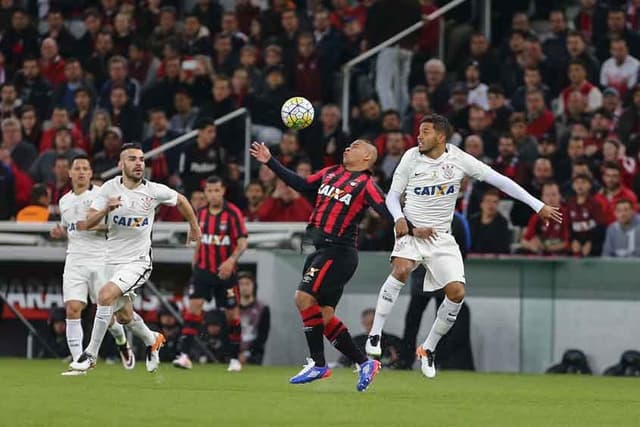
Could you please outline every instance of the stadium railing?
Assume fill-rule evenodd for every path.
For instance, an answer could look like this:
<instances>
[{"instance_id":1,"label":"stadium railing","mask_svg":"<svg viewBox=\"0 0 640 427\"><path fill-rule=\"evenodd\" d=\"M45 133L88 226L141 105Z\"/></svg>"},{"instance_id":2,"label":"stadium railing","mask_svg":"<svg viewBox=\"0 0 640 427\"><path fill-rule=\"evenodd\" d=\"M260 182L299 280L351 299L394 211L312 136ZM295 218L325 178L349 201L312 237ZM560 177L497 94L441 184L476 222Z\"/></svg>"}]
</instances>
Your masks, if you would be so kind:
<instances>
[{"instance_id":1,"label":"stadium railing","mask_svg":"<svg viewBox=\"0 0 640 427\"><path fill-rule=\"evenodd\" d=\"M342 125L345 132L349 133L349 125L350 111L349 104L351 72L354 67L364 61L377 54L383 49L396 43L405 37L419 30L425 25L425 21L434 21L440 18L449 11L467 1L468 0L453 0L425 17L423 19L381 43L364 52L343 65L342 72ZM483 0L482 15L482 30L489 40L490 38L491 0ZM444 60L445 52L445 20L441 19L439 29L439 35L438 56Z\"/></svg>"},{"instance_id":2,"label":"stadium railing","mask_svg":"<svg viewBox=\"0 0 640 427\"><path fill-rule=\"evenodd\" d=\"M249 234L249 247L254 248L271 249L276 248L300 250L304 232L307 224L299 222L247 222L247 227ZM49 237L49 230L58 223L54 222L42 223L19 223L11 221L0 221L0 245L40 246L65 245L67 241L52 241ZM152 238L155 246L176 247L184 246L188 228L187 222L159 222L154 224Z\"/></svg>"},{"instance_id":3,"label":"stadium railing","mask_svg":"<svg viewBox=\"0 0 640 427\"><path fill-rule=\"evenodd\" d=\"M250 154L249 152L251 140L251 120L249 112L246 108L239 108L215 120L216 126L219 126L244 115L245 121L245 135L244 166L245 170L244 177L244 187L247 186L250 180ZM166 151L184 143L190 140L196 136L198 132L197 130L192 130L156 148L149 151L144 154L145 159L150 159ZM107 179L117 175L120 169L117 166L106 171L101 174L101 179Z\"/></svg>"}]
</instances>

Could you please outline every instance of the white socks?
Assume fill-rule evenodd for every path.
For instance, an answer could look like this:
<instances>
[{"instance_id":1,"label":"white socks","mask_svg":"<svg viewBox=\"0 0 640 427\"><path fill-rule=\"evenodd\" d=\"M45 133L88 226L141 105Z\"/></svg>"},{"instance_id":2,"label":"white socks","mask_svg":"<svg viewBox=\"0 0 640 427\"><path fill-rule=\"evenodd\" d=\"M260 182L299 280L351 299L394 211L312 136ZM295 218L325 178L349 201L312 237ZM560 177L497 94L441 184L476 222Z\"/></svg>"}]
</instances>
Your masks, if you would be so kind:
<instances>
[{"instance_id":1,"label":"white socks","mask_svg":"<svg viewBox=\"0 0 640 427\"><path fill-rule=\"evenodd\" d=\"M128 341L127 340L123 326L120 324L114 319L113 324L109 327L109 331L115 340L117 346L118 345L119 346L124 344Z\"/></svg>"},{"instance_id":2,"label":"white socks","mask_svg":"<svg viewBox=\"0 0 640 427\"><path fill-rule=\"evenodd\" d=\"M66 336L68 345L71 355L73 361L76 361L82 352L83 338L83 331L81 323L81 319L66 319Z\"/></svg>"},{"instance_id":3,"label":"white socks","mask_svg":"<svg viewBox=\"0 0 640 427\"><path fill-rule=\"evenodd\" d=\"M154 344L156 339L155 333L151 331L140 316L134 311L133 316L131 322L126 325L135 335L143 341L146 346L150 346Z\"/></svg>"},{"instance_id":4,"label":"white socks","mask_svg":"<svg viewBox=\"0 0 640 427\"><path fill-rule=\"evenodd\" d=\"M381 335L387 315L390 313L404 284L404 283L398 280L391 275L389 275L382 286L379 293L375 313L374 319L371 331L369 333L370 336Z\"/></svg>"},{"instance_id":5,"label":"white socks","mask_svg":"<svg viewBox=\"0 0 640 427\"><path fill-rule=\"evenodd\" d=\"M446 296L437 312L436 319L432 326L427 338L422 346L426 350L435 352L435 348L442 337L447 334L455 322L458 314L464 302L456 303L450 300Z\"/></svg>"},{"instance_id":6,"label":"white socks","mask_svg":"<svg viewBox=\"0 0 640 427\"><path fill-rule=\"evenodd\" d=\"M113 306L104 306L98 305L97 308L90 342L86 350L91 356L97 356L98 352L110 323L113 313Z\"/></svg>"}]
</instances>

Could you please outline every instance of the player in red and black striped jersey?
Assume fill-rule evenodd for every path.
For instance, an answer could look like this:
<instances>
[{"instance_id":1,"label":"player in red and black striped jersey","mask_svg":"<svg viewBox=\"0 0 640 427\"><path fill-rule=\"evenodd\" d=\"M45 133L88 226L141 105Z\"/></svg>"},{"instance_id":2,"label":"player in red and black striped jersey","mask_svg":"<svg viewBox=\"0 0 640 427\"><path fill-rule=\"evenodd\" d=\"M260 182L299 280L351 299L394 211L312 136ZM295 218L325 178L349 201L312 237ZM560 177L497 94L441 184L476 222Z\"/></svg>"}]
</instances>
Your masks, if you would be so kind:
<instances>
[{"instance_id":1,"label":"player in red and black striped jersey","mask_svg":"<svg viewBox=\"0 0 640 427\"><path fill-rule=\"evenodd\" d=\"M247 247L247 232L242 213L239 208L224 199L225 187L221 179L215 175L207 179L204 190L208 205L198 211L197 216L202 235L194 255L192 282L188 290L189 306L184 315L185 324L182 330L178 349L180 353L172 364L177 367L189 369L193 366L189 357L194 339L198 334L203 320L203 305L215 297L216 306L225 309L230 346L230 354L229 371L240 371L242 366L237 358L241 342L241 335L238 282L236 274L237 261Z\"/></svg>"},{"instance_id":2,"label":"player in red and black striped jersey","mask_svg":"<svg viewBox=\"0 0 640 427\"><path fill-rule=\"evenodd\" d=\"M360 366L360 375L357 389L364 392L380 368L377 360L369 360L354 344L347 328L335 315L335 308L339 301L344 287L357 269L358 255L356 248L357 228L367 208L371 207L383 216L389 216L384 200L384 194L374 182L369 171L376 162L377 152L374 146L365 140L355 140L344 152L342 165L331 166L304 178L292 172L271 156L269 149L263 144L254 142L251 151L252 156L270 168L286 183L299 192L317 191L316 202L307 227L307 235L314 243L316 251L307 257L304 268L303 277L294 297L303 321L305 334L310 352L311 358L301 371L289 381L294 384L304 383L327 377L332 373L326 364L323 346L323 334L340 351Z\"/></svg>"}]
</instances>

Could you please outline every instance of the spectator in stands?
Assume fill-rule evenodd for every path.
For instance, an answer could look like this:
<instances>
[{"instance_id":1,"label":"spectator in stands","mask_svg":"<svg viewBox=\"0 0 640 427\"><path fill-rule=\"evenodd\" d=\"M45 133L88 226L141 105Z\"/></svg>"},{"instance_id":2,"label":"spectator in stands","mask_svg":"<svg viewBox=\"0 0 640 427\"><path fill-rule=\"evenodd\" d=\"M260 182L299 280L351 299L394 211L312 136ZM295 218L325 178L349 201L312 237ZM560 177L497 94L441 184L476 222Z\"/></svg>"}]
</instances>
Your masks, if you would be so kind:
<instances>
[{"instance_id":1,"label":"spectator in stands","mask_svg":"<svg viewBox=\"0 0 640 427\"><path fill-rule=\"evenodd\" d=\"M323 94L323 101L326 103L334 100L334 79L336 72L341 62L345 57L348 41L343 39L351 33L352 39L357 45L357 40L361 40L363 24L355 18L349 19L346 26L348 29L344 35L340 33L339 28L330 24L329 13L325 8L320 8L313 14L313 34L315 41L315 50L318 56L322 82L322 87L326 89Z\"/></svg>"},{"instance_id":2,"label":"spectator in stands","mask_svg":"<svg viewBox=\"0 0 640 427\"><path fill-rule=\"evenodd\" d=\"M174 105L175 95L178 91L185 88L180 78L181 68L181 61L179 57L168 57L163 63L164 74L161 79L156 82L143 94L142 107L146 109L155 108L159 108L164 110L170 116L175 113Z\"/></svg>"},{"instance_id":3,"label":"spectator in stands","mask_svg":"<svg viewBox=\"0 0 640 427\"><path fill-rule=\"evenodd\" d=\"M0 51L5 59L5 63L10 74L18 70L24 59L28 56L33 56L38 54L39 47L38 40L39 36L35 28L31 25L30 18L26 11L19 7L15 7L11 17L11 26L4 33L2 39L0 39Z\"/></svg>"},{"instance_id":4,"label":"spectator in stands","mask_svg":"<svg viewBox=\"0 0 640 427\"><path fill-rule=\"evenodd\" d=\"M167 183L172 187L176 188L179 182L179 178L177 174L180 153L178 146L157 155L151 159L146 166L151 168L151 180L159 182ZM153 134L142 143L144 153L156 148L176 138L180 135L169 128L169 124L165 112L160 109L151 109L149 112L149 127Z\"/></svg>"},{"instance_id":5,"label":"spectator in stands","mask_svg":"<svg viewBox=\"0 0 640 427\"><path fill-rule=\"evenodd\" d=\"M555 178L553 166L550 160L546 158L541 157L536 159L533 165L532 172L533 177L529 183L524 188L536 197L540 197L543 184ZM531 214L530 209L527 211L527 206L516 200L509 216L513 225L523 227L528 224Z\"/></svg>"},{"instance_id":6,"label":"spectator in stands","mask_svg":"<svg viewBox=\"0 0 640 427\"><path fill-rule=\"evenodd\" d=\"M83 60L88 59L92 54L96 45L99 32L102 26L102 17L98 10L94 8L87 8L83 14L83 20L85 31L83 35L77 40L77 56Z\"/></svg>"},{"instance_id":7,"label":"spectator in stands","mask_svg":"<svg viewBox=\"0 0 640 427\"><path fill-rule=\"evenodd\" d=\"M490 86L489 85L488 94L489 113L492 117L492 129L497 132L502 133L507 131L508 129L509 118L513 112L513 108L508 104L504 90L499 84L494 84Z\"/></svg>"},{"instance_id":8,"label":"spectator in stands","mask_svg":"<svg viewBox=\"0 0 640 427\"><path fill-rule=\"evenodd\" d=\"M23 60L21 71L16 74L14 81L15 85L23 104L29 104L35 106L38 113L39 120L43 121L49 118L49 114L51 110L51 101L52 91L51 86L40 74L40 70L38 65L38 61L35 57L29 56Z\"/></svg>"},{"instance_id":9,"label":"spectator in stands","mask_svg":"<svg viewBox=\"0 0 640 427\"><path fill-rule=\"evenodd\" d=\"M66 58L75 55L77 44L77 40L65 26L63 13L60 9L51 8L46 17L48 32L44 35L44 39L50 39L55 42L56 46L60 48L60 55ZM42 75L46 75L44 71ZM55 85L52 81L51 83Z\"/></svg>"},{"instance_id":10,"label":"spectator in stands","mask_svg":"<svg viewBox=\"0 0 640 427\"><path fill-rule=\"evenodd\" d=\"M516 150L516 146L513 137L509 134L504 134L499 138L498 149L498 156L493 163L492 166L498 172L510 178L521 185L525 186L529 183L530 171L526 164L520 160Z\"/></svg>"},{"instance_id":11,"label":"spectator in stands","mask_svg":"<svg viewBox=\"0 0 640 427\"><path fill-rule=\"evenodd\" d=\"M122 132L122 136L125 141L140 141L142 134L143 123L140 110L130 101L125 85L115 85L111 87L109 114L110 113L112 124L120 128Z\"/></svg>"},{"instance_id":12,"label":"spectator in stands","mask_svg":"<svg viewBox=\"0 0 640 427\"><path fill-rule=\"evenodd\" d=\"M489 189L483 194L479 212L471 216L469 220L469 226L471 237L470 253L493 254L510 254L511 232L508 227L508 222L498 211L498 206L500 199L499 192L493 189Z\"/></svg>"},{"instance_id":13,"label":"spectator in stands","mask_svg":"<svg viewBox=\"0 0 640 427\"><path fill-rule=\"evenodd\" d=\"M617 202L622 199L628 200L632 205L633 210L637 209L637 197L633 191L622 184L622 172L619 164L614 162L605 162L602 167L602 182L603 186L599 193L603 201L604 223L608 225L614 222L616 218L616 210Z\"/></svg>"},{"instance_id":14,"label":"spectator in stands","mask_svg":"<svg viewBox=\"0 0 640 427\"><path fill-rule=\"evenodd\" d=\"M17 116L19 111L22 104L22 101L18 98L16 88L12 83L3 83L0 89L0 119L3 119Z\"/></svg>"},{"instance_id":15,"label":"spectator in stands","mask_svg":"<svg viewBox=\"0 0 640 427\"><path fill-rule=\"evenodd\" d=\"M44 338L48 345L57 354L50 354L44 347L40 347L35 353L37 358L65 358L70 357L70 352L67 344L66 333L66 314L64 308L54 306L50 311L47 323L48 328L45 334Z\"/></svg>"},{"instance_id":16,"label":"spectator in stands","mask_svg":"<svg viewBox=\"0 0 640 427\"><path fill-rule=\"evenodd\" d=\"M402 122L402 132L410 135L414 138L416 138L419 132L420 123L423 117L431 111L431 108L429 102L428 91L426 87L421 85L417 85L411 90L410 103L410 107L408 112Z\"/></svg>"},{"instance_id":17,"label":"spectator in stands","mask_svg":"<svg viewBox=\"0 0 640 427\"><path fill-rule=\"evenodd\" d=\"M592 178L588 175L578 175L572 178L572 185L575 195L570 197L567 202L567 210L568 216L567 221L570 221L571 231L571 252L574 256L585 257L597 255L601 252L603 236L603 223L602 206L599 200L591 194L592 184Z\"/></svg>"},{"instance_id":18,"label":"spectator in stands","mask_svg":"<svg viewBox=\"0 0 640 427\"><path fill-rule=\"evenodd\" d=\"M115 17L113 28L114 52L117 55L128 55L130 45L133 39L133 26L131 14L120 11Z\"/></svg>"},{"instance_id":19,"label":"spectator in stands","mask_svg":"<svg viewBox=\"0 0 640 427\"><path fill-rule=\"evenodd\" d=\"M445 65L440 59L432 58L424 64L425 79L429 97L430 105L433 111L439 114L447 114L449 107L450 92L446 78L446 69Z\"/></svg>"},{"instance_id":20,"label":"spectator in stands","mask_svg":"<svg viewBox=\"0 0 640 427\"><path fill-rule=\"evenodd\" d=\"M51 86L55 88L65 81L65 60L60 56L57 42L52 38L45 38L41 45L41 57L39 66L40 66L41 75L48 81Z\"/></svg>"},{"instance_id":21,"label":"spectator in stands","mask_svg":"<svg viewBox=\"0 0 640 427\"><path fill-rule=\"evenodd\" d=\"M81 138L79 142L80 146L85 147L89 153L91 149L90 138L90 130L91 122L94 114L94 99L91 90L87 87L82 86L75 90L74 95L74 107L71 119L74 128L78 130L81 134Z\"/></svg>"},{"instance_id":22,"label":"spectator in stands","mask_svg":"<svg viewBox=\"0 0 640 427\"><path fill-rule=\"evenodd\" d=\"M4 195L0 204L0 220L6 221L11 219L15 216L17 202L16 197L16 185L11 163L11 158L7 149L0 147L0 194Z\"/></svg>"},{"instance_id":23,"label":"spectator in stands","mask_svg":"<svg viewBox=\"0 0 640 427\"><path fill-rule=\"evenodd\" d=\"M484 146L483 141L481 137L475 134L471 134L466 137L464 141L464 151L484 163L491 163L491 159L484 155Z\"/></svg>"},{"instance_id":24,"label":"spectator in stands","mask_svg":"<svg viewBox=\"0 0 640 427\"><path fill-rule=\"evenodd\" d=\"M544 97L545 103L548 107L550 104L550 88L543 82L540 70L538 67L533 66L529 66L524 69L523 85L522 85L517 88L511 98L511 104L515 111L521 112L526 110L526 94L531 91L538 90L542 92Z\"/></svg>"},{"instance_id":25,"label":"spectator in stands","mask_svg":"<svg viewBox=\"0 0 640 427\"><path fill-rule=\"evenodd\" d=\"M265 72L265 87L262 93L256 94L252 94L248 97L247 104L252 116L253 124L252 132L257 139L272 144L280 140L283 126L280 114L280 108L285 101L291 96L291 93L285 84L284 72L281 66L271 66Z\"/></svg>"},{"instance_id":26,"label":"spectator in stands","mask_svg":"<svg viewBox=\"0 0 640 427\"><path fill-rule=\"evenodd\" d=\"M274 147L273 152L273 156L284 165L291 169L297 164L301 157L299 142L297 132L290 130L283 133L281 140L278 146Z\"/></svg>"},{"instance_id":27,"label":"spectator in stands","mask_svg":"<svg viewBox=\"0 0 640 427\"><path fill-rule=\"evenodd\" d=\"M527 133L532 136L538 139L543 135L553 131L554 129L555 118L553 114L545 105L543 93L539 90L532 90L526 94L526 107Z\"/></svg>"},{"instance_id":28,"label":"spectator in stands","mask_svg":"<svg viewBox=\"0 0 640 427\"><path fill-rule=\"evenodd\" d=\"M200 111L198 107L194 107L192 96L187 89L182 88L177 90L174 96L174 104L176 113L171 118L169 124L171 131L180 134L187 133L194 129L197 119L200 115Z\"/></svg>"},{"instance_id":29,"label":"spectator in stands","mask_svg":"<svg viewBox=\"0 0 640 427\"><path fill-rule=\"evenodd\" d=\"M89 128L89 144L91 153L95 153L102 150L104 137L107 131L111 126L111 119L108 111L101 109L95 109L91 121Z\"/></svg>"},{"instance_id":30,"label":"spectator in stands","mask_svg":"<svg viewBox=\"0 0 640 427\"><path fill-rule=\"evenodd\" d=\"M587 111L588 107L586 98L581 92L574 91L569 96L567 106L562 114L556 115L556 132L559 141L563 141L568 138L572 127L576 124L583 124L589 122L589 114Z\"/></svg>"},{"instance_id":31,"label":"spectator in stands","mask_svg":"<svg viewBox=\"0 0 640 427\"><path fill-rule=\"evenodd\" d=\"M614 88L610 87L603 90L603 101L602 108L610 114L612 118L612 121L610 131L614 131L616 127L621 115L622 115L623 107L619 92Z\"/></svg>"},{"instance_id":32,"label":"spectator in stands","mask_svg":"<svg viewBox=\"0 0 640 427\"><path fill-rule=\"evenodd\" d=\"M93 80L95 87L99 89L103 88L109 77L107 71L110 59L113 55L113 49L114 47L111 33L103 29L97 35L95 46L91 51L91 55L87 60L85 67L89 77ZM100 104L103 105L108 103L108 93L104 93L107 97L103 103L100 97Z\"/></svg>"},{"instance_id":33,"label":"spectator in stands","mask_svg":"<svg viewBox=\"0 0 640 427\"><path fill-rule=\"evenodd\" d=\"M523 252L537 255L563 255L567 253L570 245L569 222L564 220L562 224L554 223L544 223L536 213L531 217L521 240L521 244ZM543 184L541 193L543 202L551 206L561 207L561 199L560 190L558 184L552 181ZM562 210L564 214L564 208Z\"/></svg>"},{"instance_id":34,"label":"spectator in stands","mask_svg":"<svg viewBox=\"0 0 640 427\"><path fill-rule=\"evenodd\" d=\"M214 37L213 54L211 58L214 69L219 73L225 75L231 75L238 64L238 59L237 52L234 52L233 47L232 39L230 35L226 33L219 33Z\"/></svg>"},{"instance_id":35,"label":"spectator in stands","mask_svg":"<svg viewBox=\"0 0 640 427\"><path fill-rule=\"evenodd\" d=\"M184 16L184 30L182 40L182 47L181 49L184 54L189 56L200 55L211 55L211 44L209 40L211 34L208 28L202 24L198 15L192 13Z\"/></svg>"},{"instance_id":36,"label":"spectator in stands","mask_svg":"<svg viewBox=\"0 0 640 427\"><path fill-rule=\"evenodd\" d=\"M196 212L207 205L207 203L205 195L203 190L195 190L191 193L190 198L190 203L193 208Z\"/></svg>"},{"instance_id":37,"label":"spectator in stands","mask_svg":"<svg viewBox=\"0 0 640 427\"><path fill-rule=\"evenodd\" d=\"M264 199L258 210L258 217L260 221L271 222L303 222L308 220L313 209L310 203L297 192L278 179L272 194Z\"/></svg>"},{"instance_id":38,"label":"spectator in stands","mask_svg":"<svg viewBox=\"0 0 640 427\"><path fill-rule=\"evenodd\" d=\"M614 87L624 97L627 91L635 85L637 80L637 76L640 69L640 61L635 57L629 55L627 43L624 39L612 39L610 49L611 57L602 64L600 75L600 84L604 87Z\"/></svg>"},{"instance_id":39,"label":"spectator in stands","mask_svg":"<svg viewBox=\"0 0 640 427\"><path fill-rule=\"evenodd\" d=\"M580 8L574 19L574 26L579 33L583 36L584 40L591 40L592 38L594 26L595 28L600 23L594 20L594 14L596 10L596 0L580 0Z\"/></svg>"},{"instance_id":40,"label":"spectator in stands","mask_svg":"<svg viewBox=\"0 0 640 427\"><path fill-rule=\"evenodd\" d=\"M622 146L618 140L610 138L604 142L602 149L602 163L611 162L618 163L620 166L622 174L622 184L630 189L634 188L635 183L638 172L638 161L634 158L626 155L624 146Z\"/></svg>"},{"instance_id":41,"label":"spectator in stands","mask_svg":"<svg viewBox=\"0 0 640 427\"><path fill-rule=\"evenodd\" d=\"M238 272L238 282L240 298L239 303L242 328L242 340L239 357L242 364L246 363L260 365L262 364L265 351L265 347L270 328L270 313L269 306L257 299L257 289L254 277L250 272Z\"/></svg>"},{"instance_id":42,"label":"spectator in stands","mask_svg":"<svg viewBox=\"0 0 640 427\"><path fill-rule=\"evenodd\" d=\"M379 161L379 168L382 172L386 182L389 183L393 176L393 174L402 157L406 150L403 135L400 131L387 131L385 137L386 141L384 155Z\"/></svg>"},{"instance_id":43,"label":"spectator in stands","mask_svg":"<svg viewBox=\"0 0 640 427\"><path fill-rule=\"evenodd\" d=\"M183 188L185 193L189 194L194 190L203 188L202 182L211 175L216 174L224 177L224 162L223 151L216 141L217 129L212 119L200 119L197 125L198 132L195 141L186 146L180 156L178 173L179 173Z\"/></svg>"},{"instance_id":44,"label":"spectator in stands","mask_svg":"<svg viewBox=\"0 0 640 427\"><path fill-rule=\"evenodd\" d=\"M622 114L615 129L616 133L626 146L626 154L633 156L637 156L640 148L640 139L638 139L638 135L640 135L640 85L637 85L631 89L629 98L631 102Z\"/></svg>"},{"instance_id":45,"label":"spectator in stands","mask_svg":"<svg viewBox=\"0 0 640 427\"><path fill-rule=\"evenodd\" d=\"M622 198L616 201L615 208L615 213L616 221L608 226L602 252L602 256L607 257L640 257L640 216L634 212L636 203L626 199Z\"/></svg>"},{"instance_id":46,"label":"spectator in stands","mask_svg":"<svg viewBox=\"0 0 640 427\"><path fill-rule=\"evenodd\" d=\"M59 202L62 196L72 189L69 173L70 160L65 155L60 155L55 160L53 170L54 180L48 183L47 184L50 197L50 203L49 208L50 216L50 220L59 220L60 218Z\"/></svg>"},{"instance_id":47,"label":"spectator in stands","mask_svg":"<svg viewBox=\"0 0 640 427\"><path fill-rule=\"evenodd\" d=\"M103 141L103 150L95 154L92 168L96 176L98 176L104 172L118 165L121 148L123 144L123 138L121 130L117 127L111 126L105 133Z\"/></svg>"},{"instance_id":48,"label":"spectator in stands","mask_svg":"<svg viewBox=\"0 0 640 427\"><path fill-rule=\"evenodd\" d=\"M108 74L109 78L102 86L99 95L99 105L103 108L113 107L113 102L111 98L112 89L117 86L125 88L129 100L136 106L139 104L140 96L140 86L138 82L130 78L128 74L128 62L126 58L120 55L114 55L108 61Z\"/></svg>"},{"instance_id":49,"label":"spectator in stands","mask_svg":"<svg viewBox=\"0 0 640 427\"><path fill-rule=\"evenodd\" d=\"M382 113L381 127L380 134L373 140L373 144L377 147L379 157L383 156L385 152L386 136L387 132L397 131L399 132L401 128L401 121L400 114L394 110L387 110ZM409 134L402 134L402 138L406 149L410 148L416 144L415 138Z\"/></svg>"},{"instance_id":50,"label":"spectator in stands","mask_svg":"<svg viewBox=\"0 0 640 427\"><path fill-rule=\"evenodd\" d=\"M498 136L491 128L491 121L492 119L489 113L479 106L474 104L469 107L468 126L469 132L481 136L484 146L484 153L491 158L495 158L497 154L497 146Z\"/></svg>"},{"instance_id":51,"label":"spectator in stands","mask_svg":"<svg viewBox=\"0 0 640 427\"><path fill-rule=\"evenodd\" d=\"M567 48L567 26L566 17L564 11L560 9L556 9L549 12L550 31L542 44L542 48L544 53L551 63L556 64L563 60L568 55Z\"/></svg>"},{"instance_id":52,"label":"spectator in stands","mask_svg":"<svg viewBox=\"0 0 640 427\"><path fill-rule=\"evenodd\" d=\"M227 361L227 349L229 345L227 325L224 310L217 308L204 313L204 319L205 331L203 340L207 350L215 357L212 360L209 355L202 354L198 357L201 363L207 362L212 363L223 363Z\"/></svg>"},{"instance_id":53,"label":"spectator in stands","mask_svg":"<svg viewBox=\"0 0 640 427\"><path fill-rule=\"evenodd\" d=\"M171 311L166 306L161 305L157 312L159 327L157 330L164 335L166 341L159 351L160 362L172 362L178 354L177 347L181 328ZM179 313L178 306L173 302L169 302L174 312Z\"/></svg>"},{"instance_id":54,"label":"spectator in stands","mask_svg":"<svg viewBox=\"0 0 640 427\"><path fill-rule=\"evenodd\" d=\"M82 66L79 60L74 58L68 58L64 64L64 81L56 87L53 93L53 103L57 106L62 106L68 111L75 111L76 107L75 98L76 90L82 88L89 92L91 99L95 99L95 93L89 81L84 79Z\"/></svg>"},{"instance_id":55,"label":"spectator in stands","mask_svg":"<svg viewBox=\"0 0 640 427\"><path fill-rule=\"evenodd\" d=\"M130 44L128 49L129 69L129 74L131 78L139 83L141 91L143 92L151 87L156 82L158 73L161 63L158 58L154 57L142 41L133 40Z\"/></svg>"},{"instance_id":56,"label":"spectator in stands","mask_svg":"<svg viewBox=\"0 0 640 427\"><path fill-rule=\"evenodd\" d=\"M537 157L537 140L531 135L529 135L527 128L527 124L525 120L525 115L521 113L513 113L510 119L510 133L516 145L519 158L526 164L531 165Z\"/></svg>"},{"instance_id":57,"label":"spectator in stands","mask_svg":"<svg viewBox=\"0 0 640 427\"><path fill-rule=\"evenodd\" d=\"M477 62L479 67L480 81L491 84L498 83L500 78L500 65L498 57L492 49L489 42L484 34L479 32L471 34L469 45L470 60ZM459 75L465 75L465 70L461 68Z\"/></svg>"},{"instance_id":58,"label":"spectator in stands","mask_svg":"<svg viewBox=\"0 0 640 427\"><path fill-rule=\"evenodd\" d=\"M557 88L563 88L569 85L568 76L568 70L569 64L573 61L579 61L585 64L587 72L587 80L591 82L595 82L599 81L600 75L600 65L597 59L591 54L584 37L579 31L569 31L566 40L566 50L568 54L559 61L557 81Z\"/></svg>"},{"instance_id":59,"label":"spectator in stands","mask_svg":"<svg viewBox=\"0 0 640 427\"><path fill-rule=\"evenodd\" d=\"M201 109L201 116L217 119L234 111L236 108L232 95L232 89L230 77L219 75L214 78L212 90L212 101L204 105ZM241 121L235 120L228 123L219 129L218 136L218 140L221 146L225 148L230 155L238 156L244 152L244 145L238 143L242 138L244 134Z\"/></svg>"},{"instance_id":60,"label":"spectator in stands","mask_svg":"<svg viewBox=\"0 0 640 427\"><path fill-rule=\"evenodd\" d=\"M523 70L527 60L525 52L525 45L527 36L525 32L518 30L513 30L508 39L508 52L505 59L502 64L501 71L501 77L500 82L508 96L511 96L517 88L523 84L522 78ZM543 74L541 69L541 75Z\"/></svg>"},{"instance_id":61,"label":"spectator in stands","mask_svg":"<svg viewBox=\"0 0 640 427\"><path fill-rule=\"evenodd\" d=\"M83 150L74 147L71 131L66 127L60 127L56 129L52 148L42 152L29 169L29 173L35 182L48 183L55 180L53 169L56 159L60 156L66 156L70 161L75 155L86 154Z\"/></svg>"},{"instance_id":62,"label":"spectator in stands","mask_svg":"<svg viewBox=\"0 0 640 427\"><path fill-rule=\"evenodd\" d=\"M301 140L304 150L309 157L314 170L318 170L330 166L337 164L341 164L343 151L350 142L348 135L340 128L340 110L338 106L334 104L325 104L320 111L319 126L313 126L306 132Z\"/></svg>"},{"instance_id":63,"label":"spectator in stands","mask_svg":"<svg viewBox=\"0 0 640 427\"><path fill-rule=\"evenodd\" d=\"M247 201L247 205L243 213L247 221L255 221L259 220L258 214L260 206L265 197L265 190L261 182L257 180L250 182L247 186L245 190L245 197Z\"/></svg>"},{"instance_id":64,"label":"spectator in stands","mask_svg":"<svg viewBox=\"0 0 640 427\"><path fill-rule=\"evenodd\" d=\"M602 103L602 94L598 88L591 82L586 80L587 74L586 66L580 60L574 60L569 63L568 72L569 84L570 85L563 89L558 98L557 114L563 114L569 99L570 93L577 91L587 98L587 107L588 111L593 111L601 107Z\"/></svg>"},{"instance_id":65,"label":"spectator in stands","mask_svg":"<svg viewBox=\"0 0 640 427\"><path fill-rule=\"evenodd\" d=\"M489 110L488 97L488 86L480 81L480 66L478 62L471 60L466 66L464 75L465 77L465 84L467 88L467 103L470 105L474 104L480 106L485 110Z\"/></svg>"},{"instance_id":66,"label":"spectator in stands","mask_svg":"<svg viewBox=\"0 0 640 427\"><path fill-rule=\"evenodd\" d=\"M23 141L20 123L17 119L12 117L2 120L1 124L2 136L2 148L7 150L10 155L12 163L14 164L23 171L28 171L29 169L36 159L38 154L36 148L31 144Z\"/></svg>"},{"instance_id":67,"label":"spectator in stands","mask_svg":"<svg viewBox=\"0 0 640 427\"><path fill-rule=\"evenodd\" d=\"M593 38L596 50L596 55L602 64L609 57L611 42L616 39L621 39L625 41L631 55L636 58L640 57L640 36L626 27L625 10L613 7L607 11L607 31L597 32L593 32Z\"/></svg>"},{"instance_id":68,"label":"spectator in stands","mask_svg":"<svg viewBox=\"0 0 640 427\"><path fill-rule=\"evenodd\" d=\"M49 219L49 214L50 194L45 184L35 184L31 190L31 203L22 209L17 213L16 220L18 222L47 222Z\"/></svg>"},{"instance_id":69,"label":"spectator in stands","mask_svg":"<svg viewBox=\"0 0 640 427\"><path fill-rule=\"evenodd\" d=\"M80 131L75 127L71 121L68 110L61 106L54 107L49 123L50 128L43 132L39 147L39 152L41 153L52 148L53 146L53 142L59 128L67 128L71 134L72 138L74 144L83 149L88 148L83 145L84 141L83 137Z\"/></svg>"},{"instance_id":70,"label":"spectator in stands","mask_svg":"<svg viewBox=\"0 0 640 427\"><path fill-rule=\"evenodd\" d=\"M290 73L293 77L293 87L296 93L307 98L314 104L322 102L324 89L321 70L320 59L315 47L314 36L310 33L302 33L298 36L297 43L297 52L292 63L293 69ZM330 87L325 88L330 90Z\"/></svg>"},{"instance_id":71,"label":"spectator in stands","mask_svg":"<svg viewBox=\"0 0 640 427\"><path fill-rule=\"evenodd\" d=\"M156 57L162 57L163 49L165 45L169 42L180 40L181 35L178 31L176 23L176 11L174 7L170 6L164 6L159 11L159 17L158 22L148 40L152 51Z\"/></svg>"}]
</instances>

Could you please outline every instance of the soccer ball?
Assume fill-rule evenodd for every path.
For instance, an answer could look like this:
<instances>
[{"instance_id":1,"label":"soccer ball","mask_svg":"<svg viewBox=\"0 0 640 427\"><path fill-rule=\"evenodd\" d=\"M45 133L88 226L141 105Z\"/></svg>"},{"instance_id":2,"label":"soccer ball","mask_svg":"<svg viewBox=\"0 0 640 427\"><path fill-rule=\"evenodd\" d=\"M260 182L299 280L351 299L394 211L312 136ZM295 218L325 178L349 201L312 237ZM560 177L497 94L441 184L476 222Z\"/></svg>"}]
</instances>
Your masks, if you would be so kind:
<instances>
[{"instance_id":1,"label":"soccer ball","mask_svg":"<svg viewBox=\"0 0 640 427\"><path fill-rule=\"evenodd\" d=\"M296 130L304 129L313 123L314 115L314 109L310 101L303 97L292 97L283 104L281 110L281 117L286 127Z\"/></svg>"}]
</instances>

